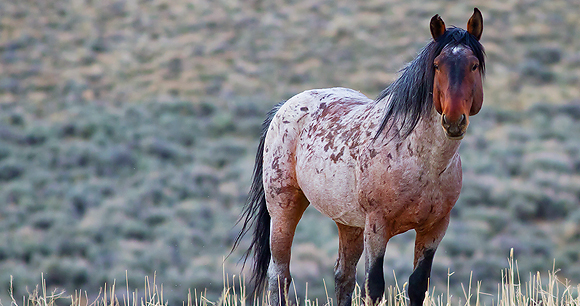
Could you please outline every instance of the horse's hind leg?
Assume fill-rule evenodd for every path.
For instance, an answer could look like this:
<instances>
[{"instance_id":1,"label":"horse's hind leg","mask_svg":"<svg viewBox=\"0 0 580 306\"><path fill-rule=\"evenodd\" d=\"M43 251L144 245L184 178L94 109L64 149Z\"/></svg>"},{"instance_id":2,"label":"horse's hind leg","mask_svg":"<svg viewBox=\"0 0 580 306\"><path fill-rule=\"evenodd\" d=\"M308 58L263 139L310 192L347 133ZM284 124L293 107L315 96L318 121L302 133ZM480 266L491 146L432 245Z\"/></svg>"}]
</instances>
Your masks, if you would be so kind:
<instances>
[{"instance_id":1,"label":"horse's hind leg","mask_svg":"<svg viewBox=\"0 0 580 306\"><path fill-rule=\"evenodd\" d=\"M339 237L339 243L338 258L335 267L335 290L338 302L338 306L350 306L352 301L352 295L356 281L356 266L362 254L364 247L363 228L353 227L341 224L337 222Z\"/></svg>"},{"instance_id":2,"label":"horse's hind leg","mask_svg":"<svg viewBox=\"0 0 580 306\"><path fill-rule=\"evenodd\" d=\"M296 228L298 223L309 203L299 189L290 188L290 192L280 193L268 200L268 207L271 217L271 234L270 238L271 254L271 261L269 270L268 291L270 301L269 305L275 306L280 305L285 305L291 280L290 270L289 268L291 253L291 247Z\"/></svg>"},{"instance_id":3,"label":"horse's hind leg","mask_svg":"<svg viewBox=\"0 0 580 306\"><path fill-rule=\"evenodd\" d=\"M449 221L449 216L448 216L437 223L432 227L426 230L417 230L415 245L414 270L409 279L408 293L410 301L410 306L421 306L423 303L427 289L433 260L435 252L446 231Z\"/></svg>"}]
</instances>

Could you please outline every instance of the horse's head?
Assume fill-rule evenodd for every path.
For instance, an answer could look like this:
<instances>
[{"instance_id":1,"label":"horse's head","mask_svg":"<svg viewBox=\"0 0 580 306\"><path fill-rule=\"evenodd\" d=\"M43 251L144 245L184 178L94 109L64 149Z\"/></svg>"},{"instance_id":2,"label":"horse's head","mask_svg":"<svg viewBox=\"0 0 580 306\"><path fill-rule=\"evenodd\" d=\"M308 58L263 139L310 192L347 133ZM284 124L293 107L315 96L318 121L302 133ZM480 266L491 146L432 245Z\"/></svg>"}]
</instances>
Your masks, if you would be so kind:
<instances>
[{"instance_id":1,"label":"horse's head","mask_svg":"<svg viewBox=\"0 0 580 306\"><path fill-rule=\"evenodd\" d=\"M482 106L483 100L483 88L482 84L483 72L483 65L469 45L459 44L449 44L444 47L439 55L433 61L434 76L433 93L433 103L436 110L441 116L441 124L448 139L463 139L469 123L469 117L478 113ZM467 24L467 32L473 36L476 40L480 39L483 29L483 19L480 11L476 7L473 14ZM443 20L436 14L431 20L430 25L431 33L435 42L443 36L447 30Z\"/></svg>"}]
</instances>

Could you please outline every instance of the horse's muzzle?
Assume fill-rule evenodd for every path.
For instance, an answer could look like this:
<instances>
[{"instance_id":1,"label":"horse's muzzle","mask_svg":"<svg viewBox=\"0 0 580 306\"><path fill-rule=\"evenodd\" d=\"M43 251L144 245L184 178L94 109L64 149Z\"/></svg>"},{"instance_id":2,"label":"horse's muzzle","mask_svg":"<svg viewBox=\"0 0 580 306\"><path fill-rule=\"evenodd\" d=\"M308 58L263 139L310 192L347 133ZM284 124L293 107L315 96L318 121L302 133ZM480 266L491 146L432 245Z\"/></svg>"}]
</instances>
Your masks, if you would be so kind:
<instances>
[{"instance_id":1,"label":"horse's muzzle","mask_svg":"<svg viewBox=\"0 0 580 306\"><path fill-rule=\"evenodd\" d=\"M442 126L447 138L454 140L461 140L464 136L467 129L468 124L466 116L463 113L458 120L453 122L448 119L444 113L441 117L441 122Z\"/></svg>"}]
</instances>

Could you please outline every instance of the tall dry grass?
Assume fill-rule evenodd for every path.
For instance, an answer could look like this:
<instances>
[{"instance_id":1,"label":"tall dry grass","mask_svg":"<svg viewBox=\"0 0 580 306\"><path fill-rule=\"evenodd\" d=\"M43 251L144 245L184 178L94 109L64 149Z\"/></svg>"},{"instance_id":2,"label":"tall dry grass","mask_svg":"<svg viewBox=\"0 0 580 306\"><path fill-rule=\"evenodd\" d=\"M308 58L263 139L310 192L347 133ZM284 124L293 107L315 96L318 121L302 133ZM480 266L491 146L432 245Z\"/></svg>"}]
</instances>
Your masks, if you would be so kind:
<instances>
[{"instance_id":1,"label":"tall dry grass","mask_svg":"<svg viewBox=\"0 0 580 306\"><path fill-rule=\"evenodd\" d=\"M497 293L493 294L481 292L481 281L474 284L470 281L466 286L462 285L463 297L455 297L451 296L449 285L443 292L439 292L433 287L427 293L423 306L576 306L580 306L580 285L572 285L566 280L560 280L557 275L557 271L551 271L544 275L539 272L529 274L529 280L522 281L517 263L514 259L513 252L508 260L509 266L502 273L502 278L497 287ZM163 285L158 285L154 276L152 281L146 277L143 292L136 291L130 292L127 285L120 293L115 283L103 287L97 297L90 300L86 292L76 291L71 295L57 290L48 293L45 279L26 297L22 297L19 301L11 292L10 306L59 306L63 305L80 306L168 306L163 297ZM229 276L224 273L223 290L220 298L216 301L209 300L203 291L190 290L181 306L269 306L268 298L264 296L260 298L245 298L246 290L243 279L236 276ZM384 299L378 306L408 306L408 300L405 294L407 283L400 284L397 282L386 289ZM332 293L327 290L327 300L309 299L307 290L304 297L294 297L289 300L290 304L309 306L333 306L335 302ZM353 296L353 306L361 306L365 304L358 285ZM452 273L447 273L450 278Z\"/></svg>"}]
</instances>

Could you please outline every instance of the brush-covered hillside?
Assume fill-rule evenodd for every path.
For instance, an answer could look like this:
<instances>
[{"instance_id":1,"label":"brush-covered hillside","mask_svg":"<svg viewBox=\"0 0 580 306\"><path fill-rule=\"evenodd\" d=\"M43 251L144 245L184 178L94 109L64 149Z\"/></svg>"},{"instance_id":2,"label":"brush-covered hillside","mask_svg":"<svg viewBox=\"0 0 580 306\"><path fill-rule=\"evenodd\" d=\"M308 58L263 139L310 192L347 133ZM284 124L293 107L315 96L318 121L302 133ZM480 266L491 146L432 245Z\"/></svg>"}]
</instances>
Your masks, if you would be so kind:
<instances>
[{"instance_id":1,"label":"brush-covered hillside","mask_svg":"<svg viewBox=\"0 0 580 306\"><path fill-rule=\"evenodd\" d=\"M428 24L433 14L440 14L448 25L464 26L475 5L483 12L485 23L482 41L488 54L484 111L471 119L470 129L461 147L465 183L447 234L435 258L432 284L445 289L448 270L453 272L450 289L461 293L460 283L467 283L472 270L474 280L483 280L484 289L494 292L501 269L507 267L509 251L513 247L521 275L550 270L555 262L560 277L580 282L580 20L580 2L573 0L406 1L384 0L359 1L113 0L0 1L0 299L6 302L12 275L14 296L22 296L39 282L42 272L49 288L82 289L96 296L105 282L124 287L127 276L130 288L141 288L145 275L155 275L171 305L181 305L190 289L205 290L211 299L222 293L222 273L240 274L241 248L224 261L240 228L235 224L248 191L261 122L272 105L308 88L346 86L374 97L397 77L397 73L430 39ZM322 279L333 290L332 268L336 257L337 239L334 223L309 209L296 232L292 269L298 291L303 293L308 282L309 298L326 297ZM389 283L393 270L402 282L412 270L413 232L391 240L384 264Z\"/></svg>"}]
</instances>

